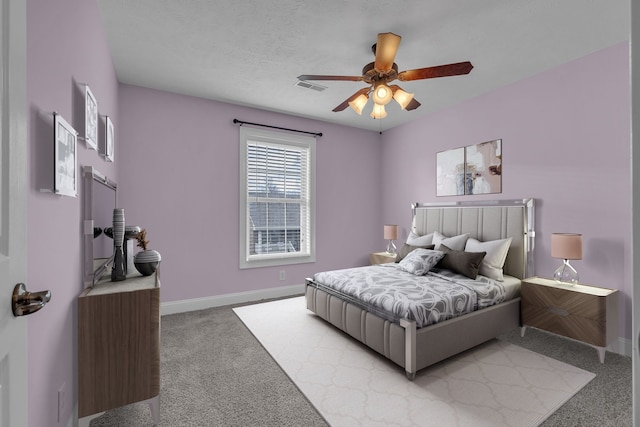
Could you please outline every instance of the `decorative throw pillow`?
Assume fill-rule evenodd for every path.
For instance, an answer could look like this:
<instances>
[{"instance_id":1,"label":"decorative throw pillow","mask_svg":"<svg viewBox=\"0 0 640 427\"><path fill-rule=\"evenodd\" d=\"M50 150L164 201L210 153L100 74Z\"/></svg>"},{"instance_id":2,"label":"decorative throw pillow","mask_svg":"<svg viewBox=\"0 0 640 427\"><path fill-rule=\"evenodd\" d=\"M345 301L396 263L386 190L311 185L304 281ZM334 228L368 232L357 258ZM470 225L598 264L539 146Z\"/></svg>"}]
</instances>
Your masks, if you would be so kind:
<instances>
[{"instance_id":1,"label":"decorative throw pillow","mask_svg":"<svg viewBox=\"0 0 640 427\"><path fill-rule=\"evenodd\" d=\"M433 239L434 233L427 234L421 236L411 231L407 239L406 244L417 247L425 247L433 244Z\"/></svg>"},{"instance_id":2,"label":"decorative throw pillow","mask_svg":"<svg viewBox=\"0 0 640 427\"><path fill-rule=\"evenodd\" d=\"M403 247L398 250L397 253L395 262L398 263L403 259L412 251L415 249L419 248L428 249L434 249L434 245L422 246L424 247L413 246L405 243Z\"/></svg>"},{"instance_id":3,"label":"decorative throw pillow","mask_svg":"<svg viewBox=\"0 0 640 427\"><path fill-rule=\"evenodd\" d=\"M441 245L440 249L445 255L439 262L436 267L450 270L475 280L477 276L482 261L486 254L486 252L469 252L452 250L445 245Z\"/></svg>"},{"instance_id":4,"label":"decorative throw pillow","mask_svg":"<svg viewBox=\"0 0 640 427\"><path fill-rule=\"evenodd\" d=\"M427 249L417 248L409 253L397 266L403 270L416 275L424 275L436 265L444 255L443 252Z\"/></svg>"},{"instance_id":5,"label":"decorative throw pillow","mask_svg":"<svg viewBox=\"0 0 640 427\"><path fill-rule=\"evenodd\" d=\"M469 236L468 234L463 234L456 236L448 237L439 232L435 231L433 238L433 243L435 246L435 250L439 250L440 245L443 244L453 250L457 250L461 251L465 250L465 245L467 240Z\"/></svg>"},{"instance_id":6,"label":"decorative throw pillow","mask_svg":"<svg viewBox=\"0 0 640 427\"><path fill-rule=\"evenodd\" d=\"M479 270L479 274L495 280L504 281L503 268L512 239L510 238L481 242L475 239L471 238L466 242L465 251L470 252L478 252L485 251L486 255L481 264Z\"/></svg>"}]
</instances>

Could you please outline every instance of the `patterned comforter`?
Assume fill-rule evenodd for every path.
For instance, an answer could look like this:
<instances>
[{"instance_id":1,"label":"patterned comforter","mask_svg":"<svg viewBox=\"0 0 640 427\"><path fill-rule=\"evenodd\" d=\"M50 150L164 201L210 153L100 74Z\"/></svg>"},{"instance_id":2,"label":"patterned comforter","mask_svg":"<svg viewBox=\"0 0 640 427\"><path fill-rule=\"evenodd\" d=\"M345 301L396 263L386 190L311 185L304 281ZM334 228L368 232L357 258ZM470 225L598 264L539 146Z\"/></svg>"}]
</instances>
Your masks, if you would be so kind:
<instances>
[{"instance_id":1,"label":"patterned comforter","mask_svg":"<svg viewBox=\"0 0 640 427\"><path fill-rule=\"evenodd\" d=\"M445 270L434 269L422 277L403 271L394 263L321 272L314 275L314 282L332 293L346 296L346 299L391 321L397 322L402 318L415 320L418 327L422 327L459 316L483 308L503 302L506 294L505 287L501 282L480 276L473 280L461 275Z\"/></svg>"}]
</instances>

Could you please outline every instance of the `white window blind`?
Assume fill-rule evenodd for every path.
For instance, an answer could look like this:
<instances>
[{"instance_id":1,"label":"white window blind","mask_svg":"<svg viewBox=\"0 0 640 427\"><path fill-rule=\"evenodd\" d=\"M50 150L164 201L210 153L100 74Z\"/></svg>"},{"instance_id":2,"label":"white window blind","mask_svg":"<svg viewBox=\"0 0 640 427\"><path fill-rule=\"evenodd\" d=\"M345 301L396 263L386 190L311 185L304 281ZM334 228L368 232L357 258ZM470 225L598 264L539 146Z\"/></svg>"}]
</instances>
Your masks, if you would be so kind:
<instances>
[{"instance_id":1,"label":"white window blind","mask_svg":"<svg viewBox=\"0 0 640 427\"><path fill-rule=\"evenodd\" d=\"M249 128L241 128L241 242L240 267L244 268L305 262L314 261L313 223L313 188L315 139L283 133L262 131Z\"/></svg>"}]
</instances>

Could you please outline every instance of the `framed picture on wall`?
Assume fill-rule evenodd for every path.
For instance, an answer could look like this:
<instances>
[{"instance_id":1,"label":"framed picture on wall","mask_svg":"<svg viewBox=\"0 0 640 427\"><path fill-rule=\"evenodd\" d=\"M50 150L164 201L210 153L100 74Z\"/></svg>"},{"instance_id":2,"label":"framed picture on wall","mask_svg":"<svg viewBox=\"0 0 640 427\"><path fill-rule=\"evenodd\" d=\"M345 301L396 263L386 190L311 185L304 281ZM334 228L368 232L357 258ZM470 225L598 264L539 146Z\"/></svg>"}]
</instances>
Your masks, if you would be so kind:
<instances>
[{"instance_id":1,"label":"framed picture on wall","mask_svg":"<svg viewBox=\"0 0 640 427\"><path fill-rule=\"evenodd\" d=\"M66 196L77 197L77 131L60 115L54 112L54 152L55 162L54 169L55 173L54 186L54 193Z\"/></svg>"},{"instance_id":2,"label":"framed picture on wall","mask_svg":"<svg viewBox=\"0 0 640 427\"><path fill-rule=\"evenodd\" d=\"M96 99L88 85L85 85L85 142L88 148L97 150L98 144L98 104Z\"/></svg>"},{"instance_id":3,"label":"framed picture on wall","mask_svg":"<svg viewBox=\"0 0 640 427\"><path fill-rule=\"evenodd\" d=\"M436 186L436 196L470 195L479 194L502 193L502 140L498 139L477 144L436 153Z\"/></svg>"},{"instance_id":4,"label":"framed picture on wall","mask_svg":"<svg viewBox=\"0 0 640 427\"><path fill-rule=\"evenodd\" d=\"M501 193L502 175L502 166L501 139L490 141L465 147L465 176L468 177L468 185L465 186L465 194L480 194Z\"/></svg>"},{"instance_id":5,"label":"framed picture on wall","mask_svg":"<svg viewBox=\"0 0 640 427\"><path fill-rule=\"evenodd\" d=\"M464 179L465 173L465 148L459 148L436 153L436 187L436 196L442 196L465 195Z\"/></svg>"},{"instance_id":6,"label":"framed picture on wall","mask_svg":"<svg viewBox=\"0 0 640 427\"><path fill-rule=\"evenodd\" d=\"M115 134L115 131L113 123L108 115L105 119L105 159L108 161L113 162L114 160Z\"/></svg>"}]
</instances>

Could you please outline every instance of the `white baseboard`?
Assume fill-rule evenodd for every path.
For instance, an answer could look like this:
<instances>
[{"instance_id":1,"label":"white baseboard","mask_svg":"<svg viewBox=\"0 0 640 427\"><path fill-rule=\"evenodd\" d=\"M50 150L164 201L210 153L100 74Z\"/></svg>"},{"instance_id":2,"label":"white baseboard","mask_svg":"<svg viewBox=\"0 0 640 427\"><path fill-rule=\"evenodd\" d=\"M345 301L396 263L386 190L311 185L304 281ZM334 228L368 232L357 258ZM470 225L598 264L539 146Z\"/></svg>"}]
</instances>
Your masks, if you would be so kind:
<instances>
[{"instance_id":1,"label":"white baseboard","mask_svg":"<svg viewBox=\"0 0 640 427\"><path fill-rule=\"evenodd\" d=\"M632 343L633 342L629 339L619 337L618 340L618 348L616 349L608 349L619 354L629 357L631 357L633 352Z\"/></svg>"},{"instance_id":2,"label":"white baseboard","mask_svg":"<svg viewBox=\"0 0 640 427\"><path fill-rule=\"evenodd\" d=\"M160 309L161 315L166 315L206 309L216 307L262 300L267 299L299 295L304 294L304 284L282 287L227 294L209 297L199 298L165 303L161 303Z\"/></svg>"},{"instance_id":3,"label":"white baseboard","mask_svg":"<svg viewBox=\"0 0 640 427\"><path fill-rule=\"evenodd\" d=\"M79 427L78 410L78 404L76 400L71 417L67 424L67 427Z\"/></svg>"}]
</instances>

